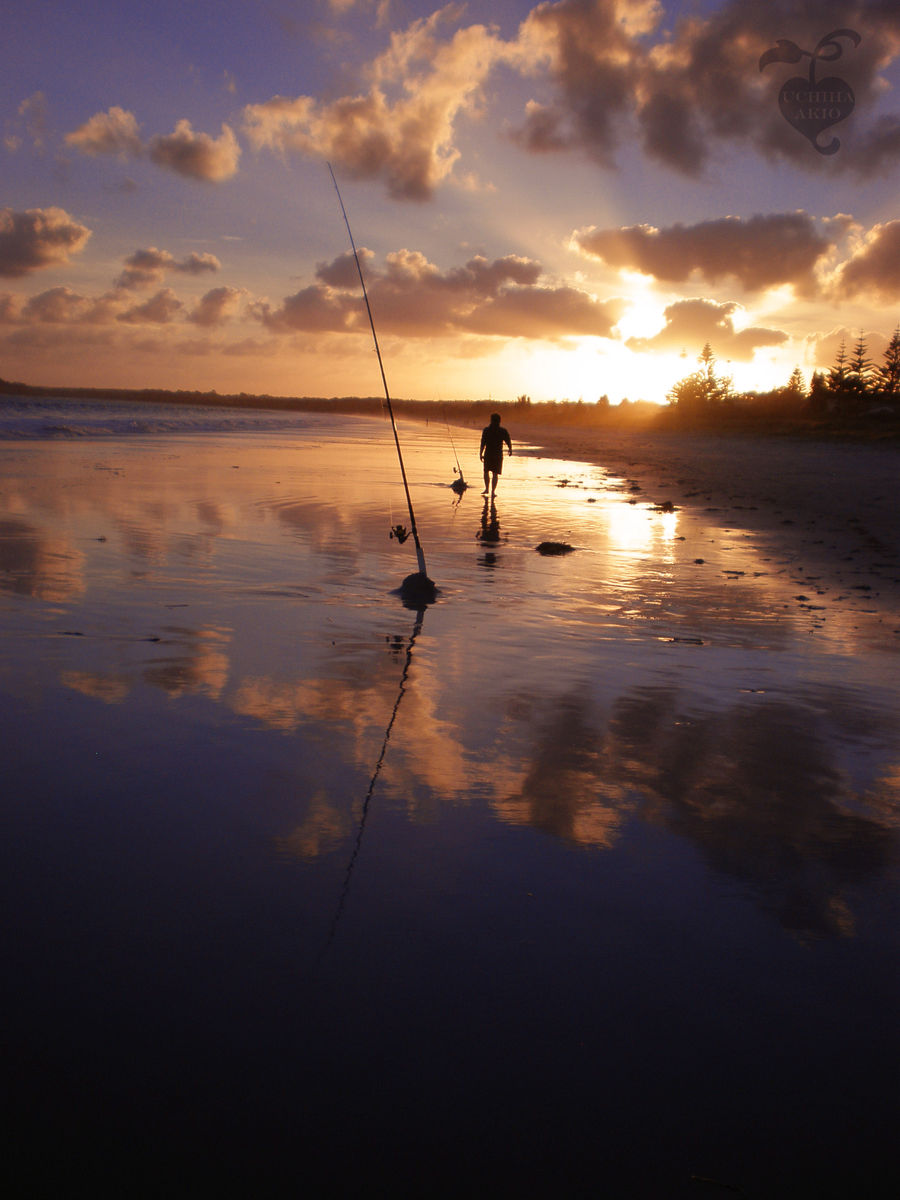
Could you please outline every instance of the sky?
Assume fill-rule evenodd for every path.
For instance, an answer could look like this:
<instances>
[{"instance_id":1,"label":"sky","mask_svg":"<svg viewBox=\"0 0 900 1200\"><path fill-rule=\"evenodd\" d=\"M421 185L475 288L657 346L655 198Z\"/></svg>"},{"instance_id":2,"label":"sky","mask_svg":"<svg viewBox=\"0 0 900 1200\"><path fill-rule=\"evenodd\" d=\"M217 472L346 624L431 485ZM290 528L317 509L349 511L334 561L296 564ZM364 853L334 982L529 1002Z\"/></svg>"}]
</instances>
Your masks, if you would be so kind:
<instances>
[{"instance_id":1,"label":"sky","mask_svg":"<svg viewBox=\"0 0 900 1200\"><path fill-rule=\"evenodd\" d=\"M309 396L380 395L383 387L331 164L358 249L391 396L433 400L663 400L673 384L694 370L706 342L735 388L764 390L832 365L842 339L850 349L861 335L876 362L900 319L900 9L895 0L813 4L791 0L557 0L480 0L442 5L406 0L21 0L6 13L0 163L0 378L47 385L188 389Z\"/></svg>"}]
</instances>

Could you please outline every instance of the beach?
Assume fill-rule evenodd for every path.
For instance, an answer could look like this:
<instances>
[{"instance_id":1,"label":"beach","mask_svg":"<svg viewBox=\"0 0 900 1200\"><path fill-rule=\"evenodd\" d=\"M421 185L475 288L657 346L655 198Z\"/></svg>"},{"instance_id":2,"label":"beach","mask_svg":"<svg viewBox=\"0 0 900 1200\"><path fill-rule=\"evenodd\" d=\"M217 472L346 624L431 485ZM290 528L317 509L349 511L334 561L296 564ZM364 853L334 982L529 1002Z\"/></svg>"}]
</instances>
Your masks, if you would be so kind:
<instances>
[{"instance_id":1,"label":"beach","mask_svg":"<svg viewBox=\"0 0 900 1200\"><path fill-rule=\"evenodd\" d=\"M529 452L550 453L560 458L597 463L623 479L631 494L657 504L676 504L704 511L721 526L755 530L779 560L813 567L835 588L865 590L889 610L900 611L900 524L897 514L900 449L895 440L841 441L816 437L610 429L576 430L557 427L524 429Z\"/></svg>"},{"instance_id":2,"label":"beach","mask_svg":"<svg viewBox=\"0 0 900 1200\"><path fill-rule=\"evenodd\" d=\"M8 1170L19 1194L55 1194L81 1179L98 1195L195 1193L210 1183L275 1196L319 1178L319 1195L384 1185L397 1193L692 1196L702 1187L768 1198L876 1193L894 1169L900 758L895 450L865 447L516 429L495 498L481 496L477 429L403 420L399 428L415 518L437 601L410 608L399 587L417 563L390 427L376 418L47 401L8 413L0 437L0 692L6 828L1 861L10 897L2 950L11 984L4 1007L15 1151Z\"/></svg>"}]
</instances>

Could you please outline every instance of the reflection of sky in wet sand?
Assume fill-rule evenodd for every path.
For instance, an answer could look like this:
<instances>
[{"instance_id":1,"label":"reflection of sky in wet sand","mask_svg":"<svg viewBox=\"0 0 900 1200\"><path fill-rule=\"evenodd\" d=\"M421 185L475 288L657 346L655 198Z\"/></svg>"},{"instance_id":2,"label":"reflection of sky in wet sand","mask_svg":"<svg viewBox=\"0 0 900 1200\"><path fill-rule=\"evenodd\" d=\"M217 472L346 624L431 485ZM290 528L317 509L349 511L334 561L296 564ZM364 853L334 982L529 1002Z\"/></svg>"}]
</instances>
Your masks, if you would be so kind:
<instances>
[{"instance_id":1,"label":"reflection of sky in wet sand","mask_svg":"<svg viewBox=\"0 0 900 1200\"><path fill-rule=\"evenodd\" d=\"M691 513L659 511L598 469L519 456L509 462L495 503L453 494L442 439L432 430L413 431L410 473L431 572L441 582L441 601L429 611L407 684L410 692L381 785L411 817L444 806L482 804L501 821L586 846L613 848L631 819L651 820L698 845L713 869L741 880L789 927L848 933L854 924L844 893L890 860L883 782L897 772L893 695L883 657L855 658L859 616L840 609L815 627L788 599L794 583L755 557L748 537L707 525ZM0 566L6 593L66 605L71 649L57 675L62 685L105 704L139 704L140 685L215 702L222 713L309 742L362 772L377 753L412 618L386 593L412 565L385 534L405 514L389 450L364 422L336 447L319 436L284 444L268 439L160 439L151 453L142 441L93 447L42 446L10 454L0 541ZM315 789L294 836L303 856L332 848L349 801ZM548 537L577 547L565 558L543 558L533 548ZM835 670L846 676L840 704L831 682Z\"/></svg>"},{"instance_id":2,"label":"reflection of sky in wet sand","mask_svg":"<svg viewBox=\"0 0 900 1200\"><path fill-rule=\"evenodd\" d=\"M587 1004L570 1068L590 1075L577 1111L599 1093L586 1056L597 1025L629 1045L637 1126L645 1127L646 1090L672 1050L641 1057L663 1026L689 1027L692 1052L706 1043L694 1027L698 1004L728 1027L713 999L680 980L680 945L706 978L727 969L735 1033L705 1064L740 1059L745 1026L784 1019L759 992L773 970L804 1013L852 992L858 978L886 994L884 957L896 895L900 752L893 614L868 613L865 597L823 595L820 610L798 603L798 566L765 559L749 534L718 528L705 513L660 511L596 468L516 456L506 466L495 506L449 491L454 461L437 426L403 431L420 532L440 596L418 621L393 592L415 561L387 532L406 516L391 446L380 423L348 422L336 446L314 422L312 436L179 437L0 447L0 696L7 712L2 749L17 817L13 865L25 894L34 879L34 925L15 945L42 947L56 895L76 953L122 964L101 933L121 910L129 944L165 977L173 939L187 975L213 965L203 1011L236 999L265 962L279 963L267 990L287 1009L303 1004L284 981L328 947L319 1025L364 983L388 979L384 1013L429 1014L433 1050L459 1056L440 1041L460 1020L467 1044L481 1044L485 1019L500 1043L511 1013L521 1012L530 1032L509 1028L516 1063L548 1046L544 1007L554 995L559 1031ZM493 1014L458 1017L453 995L508 971ZM454 435L465 470L476 479L476 436ZM541 540L567 541L575 552L551 559L534 552ZM673 1087L701 1109L701 1089L679 1072ZM117 905L91 912L95 876ZM344 1022L322 1058L341 1062ZM775 1092L796 1086L769 1061ZM445 974L446 1007L425 990ZM811 964L816 953L816 985L792 984ZM285 1026L278 1053L298 1054ZM858 1055L857 1102L869 1079ZM853 1024L842 1008L828 1028ZM717 1099L698 1126L715 1119Z\"/></svg>"}]
</instances>

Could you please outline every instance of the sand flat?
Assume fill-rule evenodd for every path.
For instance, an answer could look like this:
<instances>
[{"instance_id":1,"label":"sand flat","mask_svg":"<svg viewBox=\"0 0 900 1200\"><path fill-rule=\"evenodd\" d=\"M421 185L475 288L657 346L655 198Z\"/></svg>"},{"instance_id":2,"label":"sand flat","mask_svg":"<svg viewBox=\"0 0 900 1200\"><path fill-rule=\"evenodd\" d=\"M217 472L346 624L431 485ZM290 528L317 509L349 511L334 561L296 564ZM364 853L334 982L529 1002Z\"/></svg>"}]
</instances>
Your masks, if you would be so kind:
<instances>
[{"instance_id":1,"label":"sand flat","mask_svg":"<svg viewBox=\"0 0 900 1200\"><path fill-rule=\"evenodd\" d=\"M670 492L640 464L563 448L509 459L495 500L450 491L454 462L444 428L403 424L410 483L437 602L419 613L403 607L396 588L416 561L387 531L407 519L392 446L378 423L350 420L332 429L170 432L0 444L0 728L6 827L1 866L13 899L1 949L14 987L7 1008L19 1167L59 1186L75 1161L98 1188L127 1170L153 1182L239 1179L249 1189L276 1190L299 1169L414 1190L440 1173L460 1190L476 1177L490 1194L604 1184L621 1194L692 1195L691 1175L718 1178L759 1196L793 1195L891 1168L900 739L895 620L886 589L853 590L853 561L832 577L795 557L797 526L723 520L722 504ZM455 442L467 478L477 480L477 433L461 430ZM545 539L575 547L561 558L535 552Z\"/></svg>"}]
</instances>

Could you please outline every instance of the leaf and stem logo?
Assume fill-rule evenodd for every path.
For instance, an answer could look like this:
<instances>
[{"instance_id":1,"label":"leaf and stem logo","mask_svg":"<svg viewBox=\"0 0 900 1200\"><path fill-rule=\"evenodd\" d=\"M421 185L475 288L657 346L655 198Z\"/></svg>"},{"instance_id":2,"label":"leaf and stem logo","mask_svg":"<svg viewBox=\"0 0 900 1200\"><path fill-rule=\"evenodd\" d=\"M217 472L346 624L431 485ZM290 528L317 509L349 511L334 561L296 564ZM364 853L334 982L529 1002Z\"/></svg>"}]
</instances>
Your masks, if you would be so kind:
<instances>
[{"instance_id":1,"label":"leaf and stem logo","mask_svg":"<svg viewBox=\"0 0 900 1200\"><path fill-rule=\"evenodd\" d=\"M841 40L845 39L857 47L862 40L859 34L849 29L838 29L823 37L812 52L802 49L789 39L778 39L775 46L761 55L759 62L760 72L771 63L799 63L805 56L810 59L808 78L793 76L782 85L778 99L780 109L786 120L806 138L817 152L824 155L833 155L840 147L840 140L834 136L825 145L818 140L825 130L847 118L855 107L854 91L845 80L834 75L817 80L817 64L833 62L842 56L844 47Z\"/></svg>"}]
</instances>

